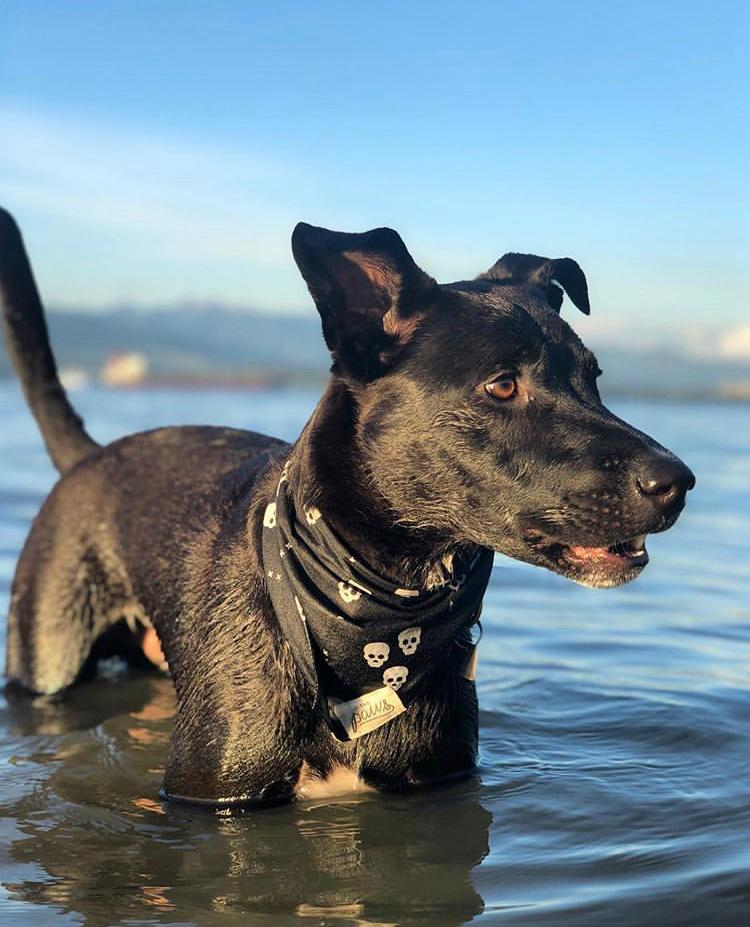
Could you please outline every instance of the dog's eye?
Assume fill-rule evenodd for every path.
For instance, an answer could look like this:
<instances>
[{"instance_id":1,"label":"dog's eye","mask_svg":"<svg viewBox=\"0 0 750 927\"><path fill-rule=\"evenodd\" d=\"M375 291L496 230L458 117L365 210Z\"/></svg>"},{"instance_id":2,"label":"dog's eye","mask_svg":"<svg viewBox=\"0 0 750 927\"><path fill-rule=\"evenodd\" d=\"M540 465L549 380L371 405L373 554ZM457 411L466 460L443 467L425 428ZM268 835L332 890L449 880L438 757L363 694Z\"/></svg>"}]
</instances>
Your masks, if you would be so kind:
<instances>
[{"instance_id":1,"label":"dog's eye","mask_svg":"<svg viewBox=\"0 0 750 927\"><path fill-rule=\"evenodd\" d=\"M486 392L495 398L501 400L507 400L512 398L517 392L517 386L516 379L511 376L503 376L485 385Z\"/></svg>"}]
</instances>

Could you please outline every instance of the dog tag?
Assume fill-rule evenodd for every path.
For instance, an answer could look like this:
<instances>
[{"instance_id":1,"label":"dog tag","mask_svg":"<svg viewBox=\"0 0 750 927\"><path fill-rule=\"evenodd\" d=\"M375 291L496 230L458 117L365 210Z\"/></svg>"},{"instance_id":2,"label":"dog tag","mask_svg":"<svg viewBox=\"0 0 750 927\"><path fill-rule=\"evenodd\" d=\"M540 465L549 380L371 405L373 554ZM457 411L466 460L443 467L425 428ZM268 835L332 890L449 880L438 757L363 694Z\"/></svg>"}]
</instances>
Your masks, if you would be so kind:
<instances>
[{"instance_id":1,"label":"dog tag","mask_svg":"<svg viewBox=\"0 0 750 927\"><path fill-rule=\"evenodd\" d=\"M396 691L386 686L349 701L336 701L329 699L330 712L340 721L350 739L355 739L384 725L406 710Z\"/></svg>"},{"instance_id":2,"label":"dog tag","mask_svg":"<svg viewBox=\"0 0 750 927\"><path fill-rule=\"evenodd\" d=\"M476 676L478 659L478 646L474 645L464 667L462 674L464 678L472 682L476 680Z\"/></svg>"}]
</instances>

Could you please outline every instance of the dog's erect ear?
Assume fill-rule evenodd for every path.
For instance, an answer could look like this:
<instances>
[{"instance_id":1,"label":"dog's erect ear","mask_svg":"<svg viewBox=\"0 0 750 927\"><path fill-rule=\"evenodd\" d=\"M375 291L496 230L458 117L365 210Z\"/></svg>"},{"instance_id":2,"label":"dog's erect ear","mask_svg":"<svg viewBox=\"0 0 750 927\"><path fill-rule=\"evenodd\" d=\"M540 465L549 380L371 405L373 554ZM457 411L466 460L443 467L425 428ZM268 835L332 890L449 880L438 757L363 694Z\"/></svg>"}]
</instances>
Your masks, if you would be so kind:
<instances>
[{"instance_id":1,"label":"dog's erect ear","mask_svg":"<svg viewBox=\"0 0 750 927\"><path fill-rule=\"evenodd\" d=\"M381 228L358 234L341 233L299 223L293 232L292 245L294 257L321 316L325 340L334 357L335 369L361 380L373 379L385 371L403 345L409 341L438 290L437 283L415 264L399 235L391 229Z\"/></svg>"},{"instance_id":2,"label":"dog's erect ear","mask_svg":"<svg viewBox=\"0 0 750 927\"><path fill-rule=\"evenodd\" d=\"M563 295L561 289L554 283L559 283L577 308L587 316L590 312L587 282L584 274L578 263L569 258L549 259L533 255L509 253L499 259L481 278L511 283L515 282L538 286L545 290L548 301L555 311L560 311Z\"/></svg>"}]
</instances>

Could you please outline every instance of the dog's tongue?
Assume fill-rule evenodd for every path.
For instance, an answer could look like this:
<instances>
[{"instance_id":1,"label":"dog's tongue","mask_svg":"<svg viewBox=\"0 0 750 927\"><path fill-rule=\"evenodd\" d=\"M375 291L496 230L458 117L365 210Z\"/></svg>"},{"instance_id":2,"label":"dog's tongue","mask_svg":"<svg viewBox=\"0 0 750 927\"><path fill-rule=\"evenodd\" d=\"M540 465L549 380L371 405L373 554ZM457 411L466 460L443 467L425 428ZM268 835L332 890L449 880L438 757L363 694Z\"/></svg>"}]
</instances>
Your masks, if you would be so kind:
<instances>
[{"instance_id":1,"label":"dog's tongue","mask_svg":"<svg viewBox=\"0 0 750 927\"><path fill-rule=\"evenodd\" d=\"M619 555L611 551L605 547L594 547L572 546L568 548L569 554L579 561L592 562L601 562L621 559Z\"/></svg>"},{"instance_id":2,"label":"dog's tongue","mask_svg":"<svg viewBox=\"0 0 750 927\"><path fill-rule=\"evenodd\" d=\"M608 547L569 546L567 555L580 562L594 563L601 562L615 562L644 560L646 556L645 546L646 534L641 534L625 541Z\"/></svg>"}]
</instances>

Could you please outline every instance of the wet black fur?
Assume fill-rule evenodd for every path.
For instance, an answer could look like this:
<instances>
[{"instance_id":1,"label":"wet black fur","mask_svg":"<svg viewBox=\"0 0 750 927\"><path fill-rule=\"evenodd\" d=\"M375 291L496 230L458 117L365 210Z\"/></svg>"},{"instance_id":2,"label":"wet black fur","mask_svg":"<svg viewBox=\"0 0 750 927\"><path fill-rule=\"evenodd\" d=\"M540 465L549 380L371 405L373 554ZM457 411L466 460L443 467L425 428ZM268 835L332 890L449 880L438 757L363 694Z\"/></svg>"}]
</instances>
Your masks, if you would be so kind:
<instances>
[{"instance_id":1,"label":"wet black fur","mask_svg":"<svg viewBox=\"0 0 750 927\"><path fill-rule=\"evenodd\" d=\"M59 386L39 302L16 228L8 214L0 214L0 272L10 350L52 456L63 475L33 523L14 580L8 630L7 677L30 692L54 695L75 683L100 651L134 648L130 628L153 623L163 644L179 705L164 779L166 795L211 803L289 800L303 763L322 777L337 763L357 770L366 783L399 789L467 772L476 762L477 705L474 685L460 675L467 654L459 642L431 686L405 715L353 743L338 743L318 719L271 609L259 555L262 516L284 461L290 459L289 484L298 503L317 504L336 531L372 565L405 585L438 582L456 549L479 544L599 586L628 581L638 569L614 578L576 569L561 555L565 545L599 546L670 526L682 507L693 476L672 454L604 409L596 389L597 362L558 314L563 287L579 308L588 312L586 281L577 263L509 254L478 280L439 286L415 265L397 234L387 229L351 236L300 225L293 239L295 257L315 299L334 361L331 382L295 446L255 433L208 427L167 428L127 437L101 449L88 437ZM508 403L488 396L483 384L507 372L518 378L519 395ZM675 497L662 505L637 486L652 474L679 487Z\"/></svg>"}]
</instances>

